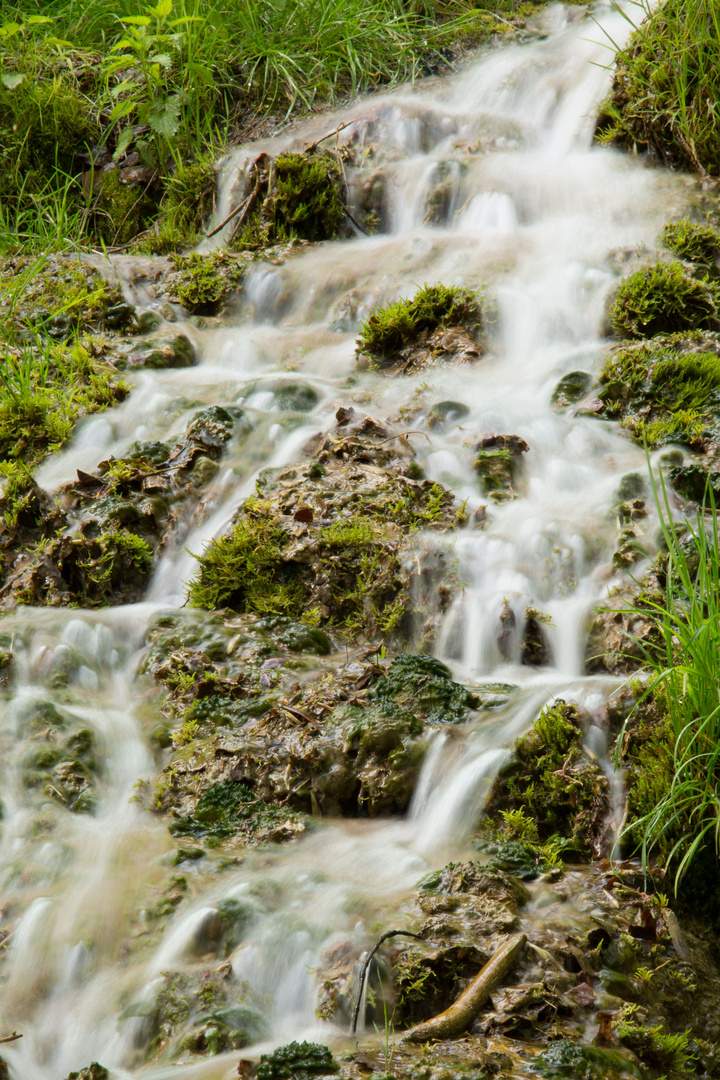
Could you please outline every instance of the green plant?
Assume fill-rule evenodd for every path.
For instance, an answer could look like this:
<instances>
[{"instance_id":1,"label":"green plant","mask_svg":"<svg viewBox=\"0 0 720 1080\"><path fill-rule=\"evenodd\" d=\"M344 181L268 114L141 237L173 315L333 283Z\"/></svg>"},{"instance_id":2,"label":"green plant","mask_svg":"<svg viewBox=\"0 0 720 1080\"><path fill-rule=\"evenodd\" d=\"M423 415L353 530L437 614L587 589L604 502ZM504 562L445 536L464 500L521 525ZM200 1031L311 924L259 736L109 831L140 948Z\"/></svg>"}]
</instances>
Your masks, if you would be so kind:
<instances>
[{"instance_id":1,"label":"green plant","mask_svg":"<svg viewBox=\"0 0 720 1080\"><path fill-rule=\"evenodd\" d=\"M148 163L163 172L168 155L180 161L177 137L183 123L183 110L204 88L213 87L212 70L189 50L188 30L194 24L204 24L204 18L198 14L173 17L173 0L158 0L157 5L148 8L146 14L120 16L123 33L119 41L112 45L102 64L109 95L115 102L110 114L110 124L127 121L120 131L114 155L117 160L133 142ZM138 124L149 128L149 138L137 137L135 129ZM118 82L114 78L122 73L126 76Z\"/></svg>"},{"instance_id":2,"label":"green plant","mask_svg":"<svg viewBox=\"0 0 720 1080\"><path fill-rule=\"evenodd\" d=\"M720 324L720 289L707 278L699 280L692 276L678 263L657 262L632 273L619 284L613 296L610 311L610 322L616 337L648 338L658 334L669 334L701 328L714 329Z\"/></svg>"},{"instance_id":3,"label":"green plant","mask_svg":"<svg viewBox=\"0 0 720 1080\"><path fill-rule=\"evenodd\" d=\"M651 476L656 504L667 551L664 596L657 600L643 597L644 619L650 618L660 635L661 648L643 651L652 677L636 708L652 695L660 701L666 718L666 742L673 761L655 783L652 800L645 800L646 812L627 825L624 833L640 837L639 843L645 868L651 851L658 847L666 849L666 864L673 867L676 893L686 873L707 848L720 854L720 672L716 661L720 644L720 563L717 510L712 492L685 534L674 522L662 476L660 491Z\"/></svg>"},{"instance_id":4,"label":"green plant","mask_svg":"<svg viewBox=\"0 0 720 1080\"><path fill-rule=\"evenodd\" d=\"M616 71L613 93L605 104L600 136L604 141L617 140L628 146L651 147L661 160L717 175L720 170L720 11L711 0L668 0L657 6L649 0L641 0L639 7L645 18L638 26L627 8L618 4L617 8L634 28L627 47L616 52Z\"/></svg>"}]
</instances>

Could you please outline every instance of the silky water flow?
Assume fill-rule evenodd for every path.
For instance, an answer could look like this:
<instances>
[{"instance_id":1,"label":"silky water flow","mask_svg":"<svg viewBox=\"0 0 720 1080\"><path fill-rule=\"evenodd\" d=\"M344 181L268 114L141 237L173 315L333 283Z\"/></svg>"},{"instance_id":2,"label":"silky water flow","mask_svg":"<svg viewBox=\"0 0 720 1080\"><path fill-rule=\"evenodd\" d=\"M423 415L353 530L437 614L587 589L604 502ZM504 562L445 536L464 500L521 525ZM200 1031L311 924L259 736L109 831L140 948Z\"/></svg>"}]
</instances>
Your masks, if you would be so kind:
<instances>
[{"instance_id":1,"label":"silky water flow","mask_svg":"<svg viewBox=\"0 0 720 1080\"><path fill-rule=\"evenodd\" d=\"M371 130L372 168L383 166L388 185L385 232L312 247L279 266L259 264L246 284L244 307L234 325L211 329L185 324L202 360L195 368L139 374L131 396L118 408L85 421L71 446L42 465L38 481L50 490L140 439L166 439L184 430L189 415L176 402L241 403L254 424L253 438L223 462L202 524L162 558L143 605L99 611L21 609L5 618L20 673L1 716L3 816L0 849L3 912L11 933L2 963L0 1032L21 1031L24 1038L1 1049L15 1080L58 1080L96 1058L119 1076L226 1078L236 1074L238 1052L190 1064L142 1066L147 1033L143 1012L164 973L197 970L206 927L223 899L244 899L256 915L231 958L231 980L250 989L267 1014L269 1048L299 1037L330 1043L338 1031L315 1017L318 956L332 940L368 941L368 924L386 920L396 901L428 870L460 856L493 777L514 743L554 695L578 702L591 717L617 682L583 672L588 613L612 585L613 498L623 474L646 469L643 453L609 423L551 408L551 392L564 373L596 369L608 344L602 338L604 303L616 276L610 252L652 243L664 221L685 211L690 195L688 181L591 143L596 106L608 89L612 42L628 36L624 16L604 5L583 19L578 8L547 9L544 38L487 52L460 73L357 102L344 111L311 120L301 131L258 143L228 159L220 181L218 221L235 205L244 163L259 151L301 146L351 119L339 142ZM133 920L166 874L173 845L165 823L132 800L138 779L153 782L159 768L147 738L153 722L153 688L138 672L146 629L158 612L182 606L195 552L225 527L262 468L297 461L310 434L331 429L337 405L353 403L382 420L413 400L418 406L415 430L434 401L458 402L462 418L410 438L426 476L452 488L471 514L483 502L467 445L490 431L520 435L528 444L521 497L492 506L487 526L436 537L464 586L444 618L435 651L462 681L493 680L521 686L511 705L432 739L407 820L327 820L296 844L248 853L240 865L187 871L208 876L196 899L180 906L152 947L132 935ZM338 301L353 289L360 319L376 304L432 282L488 287L498 305L491 349L479 362L392 379L370 371L345 385L354 368L355 323L337 319ZM55 704L93 730L101 763L100 799L95 815L73 815L19 780L27 744L26 719L40 702ZM510 607L519 626L528 605L548 612L552 667L521 667L519 635L498 646L501 613ZM273 390L280 381L313 387L319 401L299 425L278 408ZM449 190L446 222L424 225L427 199L441 174ZM59 697L51 676L71 651L82 662ZM129 283L132 258L112 263L134 304L148 299ZM603 733L596 727L587 739L603 760ZM349 171L350 190L362 181L368 166ZM619 806L622 778L613 780Z\"/></svg>"}]
</instances>

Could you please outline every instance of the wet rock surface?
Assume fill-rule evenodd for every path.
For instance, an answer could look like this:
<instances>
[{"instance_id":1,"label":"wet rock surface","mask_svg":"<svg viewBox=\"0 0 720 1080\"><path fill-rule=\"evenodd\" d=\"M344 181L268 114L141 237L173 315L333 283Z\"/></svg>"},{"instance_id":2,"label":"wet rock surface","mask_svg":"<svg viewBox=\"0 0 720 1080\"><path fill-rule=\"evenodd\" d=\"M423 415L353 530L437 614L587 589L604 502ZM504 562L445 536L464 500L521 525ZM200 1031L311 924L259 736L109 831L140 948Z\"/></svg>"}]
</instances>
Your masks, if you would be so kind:
<instances>
[{"instance_id":1,"label":"wet rock surface","mask_svg":"<svg viewBox=\"0 0 720 1080\"><path fill-rule=\"evenodd\" d=\"M80 602L89 607L136 601L143 595L158 553L177 536L178 530L197 512L196 503L200 490L213 478L223 449L231 438L244 438L250 429L240 409L213 406L196 414L184 438L170 446L159 443L137 444L126 458L103 461L93 475L79 471L77 482L63 486L55 499L30 483L20 503L9 508L7 492L0 502L7 509L0 530L0 547L3 563L3 580L0 589L0 607L9 610L19 603L65 605Z\"/></svg>"},{"instance_id":2,"label":"wet rock surface","mask_svg":"<svg viewBox=\"0 0 720 1080\"><path fill-rule=\"evenodd\" d=\"M234 520L233 531L209 545L199 559L200 571L190 584L190 604L210 608L227 606L240 612L277 613L347 630L350 634L405 633L422 618L419 636L426 639L432 635L434 614L443 610L450 597L448 586L439 582L437 571L442 567L443 552L430 550L420 564L408 564L409 536L421 530L436 532L454 528L462 518L451 493L438 484L419 478L408 441L371 418L356 415L352 409L340 408L335 432L314 441L312 457L294 467L263 472L257 482L257 494L246 501Z\"/></svg>"}]
</instances>

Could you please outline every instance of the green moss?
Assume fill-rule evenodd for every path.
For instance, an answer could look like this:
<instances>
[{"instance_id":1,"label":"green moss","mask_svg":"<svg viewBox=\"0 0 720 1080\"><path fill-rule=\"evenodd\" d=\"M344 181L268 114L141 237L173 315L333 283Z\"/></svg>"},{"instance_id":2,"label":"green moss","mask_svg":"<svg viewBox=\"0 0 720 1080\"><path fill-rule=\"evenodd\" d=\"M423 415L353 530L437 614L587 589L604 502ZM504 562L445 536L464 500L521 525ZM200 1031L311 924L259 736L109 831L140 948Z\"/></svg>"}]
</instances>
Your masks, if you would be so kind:
<instances>
[{"instance_id":1,"label":"green moss","mask_svg":"<svg viewBox=\"0 0 720 1080\"><path fill-rule=\"evenodd\" d=\"M191 314L215 315L232 295L240 291L248 266L248 258L234 258L223 252L208 254L193 253L185 256L176 256L172 259L174 270L167 281L169 297L186 307Z\"/></svg>"},{"instance_id":2,"label":"green moss","mask_svg":"<svg viewBox=\"0 0 720 1080\"><path fill-rule=\"evenodd\" d=\"M168 254L193 246L201 240L203 223L211 214L216 181L214 153L207 153L190 163L185 163L166 179L165 190L160 203L157 222L149 235L137 245L138 250L152 254Z\"/></svg>"},{"instance_id":3,"label":"green moss","mask_svg":"<svg viewBox=\"0 0 720 1080\"><path fill-rule=\"evenodd\" d=\"M330 1075L338 1072L338 1067L328 1047L318 1044L305 1042L299 1043L294 1042L279 1048L270 1054L262 1055L257 1072L257 1080L312 1080L313 1077Z\"/></svg>"},{"instance_id":4,"label":"green moss","mask_svg":"<svg viewBox=\"0 0 720 1080\"><path fill-rule=\"evenodd\" d=\"M660 241L666 248L682 259L707 269L715 267L717 258L720 253L720 235L715 229L692 222L686 218L679 221L668 223L662 230Z\"/></svg>"},{"instance_id":5,"label":"green moss","mask_svg":"<svg viewBox=\"0 0 720 1080\"><path fill-rule=\"evenodd\" d=\"M123 182L117 169L109 172L101 174L101 186L93 204L93 230L97 238L110 247L128 245L139 233L144 232L155 219L158 212L158 203L151 190L144 184L129 184Z\"/></svg>"},{"instance_id":6,"label":"green moss","mask_svg":"<svg viewBox=\"0 0 720 1080\"><path fill-rule=\"evenodd\" d=\"M298 582L292 579L292 569L285 566L283 557L288 538L281 528L269 517L261 513L240 518L231 533L214 540L197 559L200 565L199 575L191 582L188 595L189 601L193 606L211 609L226 606L242 611L290 615L302 610L303 592Z\"/></svg>"},{"instance_id":7,"label":"green moss","mask_svg":"<svg viewBox=\"0 0 720 1080\"><path fill-rule=\"evenodd\" d=\"M478 700L464 687L453 680L449 669L434 657L422 655L402 655L393 660L385 677L377 680L368 693L369 698L378 702L384 710L390 713L400 710L407 710L431 723L463 723L467 720L469 710L476 706Z\"/></svg>"},{"instance_id":8,"label":"green moss","mask_svg":"<svg viewBox=\"0 0 720 1080\"><path fill-rule=\"evenodd\" d=\"M424 286L410 299L400 300L374 310L362 325L356 343L356 352L369 356L373 367L384 368L395 363L401 350L416 345L438 329L459 325L477 329L482 328L481 295L470 290L458 287L438 284Z\"/></svg>"},{"instance_id":9,"label":"green moss","mask_svg":"<svg viewBox=\"0 0 720 1080\"><path fill-rule=\"evenodd\" d=\"M223 780L211 785L203 792L192 815L180 818L171 824L170 831L173 836L182 838L191 837L204 840L211 847L241 833L248 834L282 825L295 819L295 815L273 804L268 804L254 795L246 785L229 780Z\"/></svg>"},{"instance_id":10,"label":"green moss","mask_svg":"<svg viewBox=\"0 0 720 1080\"><path fill-rule=\"evenodd\" d=\"M641 1013L635 1006L628 1006L615 1017L612 1023L613 1030L622 1043L636 1054L644 1066L656 1070L671 1080L689 1080L697 1076L697 1061L690 1045L690 1031L670 1033L662 1025L652 1026L641 1022Z\"/></svg>"},{"instance_id":11,"label":"green moss","mask_svg":"<svg viewBox=\"0 0 720 1080\"><path fill-rule=\"evenodd\" d=\"M692 445L703 433L716 430L720 413L720 356L717 352L701 351L703 343L702 334L690 335L673 335L638 345L629 345L610 354L603 367L600 378L602 386L599 396L603 404L605 416L621 419L639 440L646 439L652 447L669 442L683 442Z\"/></svg>"},{"instance_id":12,"label":"green moss","mask_svg":"<svg viewBox=\"0 0 720 1080\"><path fill-rule=\"evenodd\" d=\"M641 1072L629 1058L616 1050L584 1045L566 1040L552 1041L533 1063L535 1071L546 1080L603 1080L611 1072L633 1075L640 1080Z\"/></svg>"},{"instance_id":13,"label":"green moss","mask_svg":"<svg viewBox=\"0 0 720 1080\"><path fill-rule=\"evenodd\" d=\"M282 153L273 160L274 185L270 191L267 183L265 199L230 242L233 250L251 250L298 239L314 242L332 239L338 236L346 221L343 193L342 172L335 157L324 152L314 153Z\"/></svg>"},{"instance_id":14,"label":"green moss","mask_svg":"<svg viewBox=\"0 0 720 1080\"><path fill-rule=\"evenodd\" d=\"M529 732L515 743L514 758L500 773L491 793L487 811L491 821L501 819L508 823L508 812L520 810L533 822L537 837L543 842L551 838L565 838L577 852L586 853L607 812L607 780L594 759L589 760L583 752L581 716L575 706L558 701L555 705L544 709Z\"/></svg>"},{"instance_id":15,"label":"green moss","mask_svg":"<svg viewBox=\"0 0 720 1080\"><path fill-rule=\"evenodd\" d=\"M516 457L507 450L500 449L496 450L481 450L476 457L474 465L475 471L481 478L486 492L507 491L512 485L518 465Z\"/></svg>"},{"instance_id":16,"label":"green moss","mask_svg":"<svg viewBox=\"0 0 720 1080\"><path fill-rule=\"evenodd\" d=\"M720 324L720 289L706 277L699 280L690 275L679 263L656 262L635 272L621 282L614 293L610 309L610 321L615 336L630 338L648 338L660 334L669 334L698 329L716 329Z\"/></svg>"}]
</instances>

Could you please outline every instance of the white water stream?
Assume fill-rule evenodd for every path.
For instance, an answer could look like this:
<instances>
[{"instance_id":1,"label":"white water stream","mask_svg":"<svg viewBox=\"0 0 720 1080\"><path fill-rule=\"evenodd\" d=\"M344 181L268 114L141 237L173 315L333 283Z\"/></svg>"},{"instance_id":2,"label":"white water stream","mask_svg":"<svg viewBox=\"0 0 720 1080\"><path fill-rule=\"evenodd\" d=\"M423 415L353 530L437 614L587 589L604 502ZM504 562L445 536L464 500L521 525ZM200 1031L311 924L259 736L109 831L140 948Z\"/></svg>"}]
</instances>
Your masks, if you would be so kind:
<instances>
[{"instance_id":1,"label":"white water stream","mask_svg":"<svg viewBox=\"0 0 720 1080\"><path fill-rule=\"evenodd\" d=\"M643 453L610 424L550 407L552 388L570 370L596 370L606 345L601 335L605 299L618 271L610 252L652 243L664 221L685 211L690 195L685 179L645 167L628 156L591 145L595 106L608 89L609 38L623 40L629 27L619 13L596 7L597 24L574 8L547 11L545 39L492 51L455 76L365 100L252 150L301 146L346 119L358 118L339 138L373 150L349 180L356 190L372 169L385 173L387 232L308 249L283 264L254 270L236 324L220 329L188 328L201 358L193 369L143 373L124 405L85 422L73 445L41 467L39 480L51 489L138 439L165 439L182 431L199 403L242 403L255 428L250 443L224 459L204 522L162 559L143 606L97 612L23 609L5 619L22 673L1 720L3 821L0 848L2 920L12 931L1 967L0 1032L21 1030L23 1039L2 1049L14 1080L58 1080L96 1058L119 1076L227 1078L236 1074L238 1053L189 1064L142 1067L143 1019L121 1015L128 1004L147 1000L160 972L211 966L204 928L221 899L245 897L257 915L231 960L233 985L248 984L266 1013L272 1046L298 1036L331 1040L332 1026L317 1020L315 967L324 946L350 938L366 946L378 919L386 919L422 874L461 853L490 780L512 744L554 694L569 697L593 712L613 681L583 676L586 615L614 582L610 564L617 531L610 506L622 475L645 470ZM182 604L194 552L220 530L253 487L257 469L298 459L309 434L330 428L338 404L350 404L382 420L412 402L416 408L406 426L416 431L434 403L453 401L466 407L466 415L411 439L426 475L454 489L472 512L484 502L472 466L472 444L489 432L519 435L528 442L518 500L489 506L489 524L442 539L465 586L445 618L436 651L464 681L489 678L522 685L519 703L466 731L435 735L408 820L330 821L295 845L251 853L237 867L204 860L181 871L194 879L190 899L180 905L158 942L136 918L168 876L168 857L175 849L164 824L130 800L138 778L153 780L159 769L149 745L154 688L136 673L146 627L156 612ZM378 302L410 294L424 281L487 287L497 299L498 317L489 354L476 363L393 379L370 373L353 379L355 322L334 307L350 292L357 320ZM28 717L39 702L52 702L95 732L101 764L100 800L96 816L72 815L20 781ZM519 619L530 605L551 615L552 667L521 667L518 639L506 660L498 648L499 616L507 603ZM274 388L289 381L314 388L319 404L301 419L277 409ZM449 216L442 224L423 224L428 197L439 175L450 177ZM234 205L239 156L227 163L218 217ZM70 650L83 661L66 688L52 680ZM118 260L119 273L128 275L133 260Z\"/></svg>"}]
</instances>

